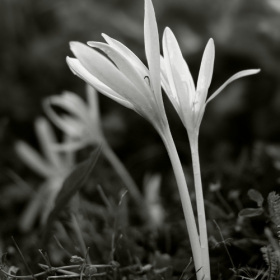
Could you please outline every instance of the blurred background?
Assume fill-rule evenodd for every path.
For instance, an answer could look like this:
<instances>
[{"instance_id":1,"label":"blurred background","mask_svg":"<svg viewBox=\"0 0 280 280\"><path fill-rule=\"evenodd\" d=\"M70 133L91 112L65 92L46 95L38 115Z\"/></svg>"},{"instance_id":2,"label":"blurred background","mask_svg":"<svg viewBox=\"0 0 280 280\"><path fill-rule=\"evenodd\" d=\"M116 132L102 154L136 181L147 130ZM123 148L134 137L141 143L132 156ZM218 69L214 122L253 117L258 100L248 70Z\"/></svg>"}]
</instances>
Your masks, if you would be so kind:
<instances>
[{"instance_id":1,"label":"blurred background","mask_svg":"<svg viewBox=\"0 0 280 280\"><path fill-rule=\"evenodd\" d=\"M279 173L265 151L268 144L278 145L280 140L280 1L274 0L153 0L161 38L165 27L169 26L175 33L194 79L196 81L204 48L209 38L214 38L216 50L214 73L209 95L213 92L225 81L236 72L247 69L260 68L259 74L238 80L229 86L207 106L200 132L200 152L203 177L207 187L210 182L223 181L229 190L233 185L241 187L262 189L265 195L270 191L279 187L277 180ZM2 168L0 179L1 185L7 186L12 180L7 174L7 170L12 170L28 181L32 175L18 158L14 150L14 143L19 139L38 147L33 125L36 118L44 114L41 103L47 96L60 94L64 90L72 91L85 98L85 87L84 82L72 74L65 61L66 56L73 56L69 49L69 41L104 41L100 33L105 33L126 45L146 64L144 49L143 28L144 0L59 0L55 1L41 0L0 0L0 160ZM172 173L167 155L159 137L151 125L135 113L100 95L100 100L102 125L107 140L120 157L138 184L141 186L145 172L168 174ZM164 97L166 109L173 135L183 162L191 178L190 160L187 134L169 101ZM0 197L22 202L19 194L7 192L7 187L0 188ZM9 206L2 207L7 215L11 215ZM275 158L280 157L279 151L274 154ZM169 193L168 188L161 192ZM169 184L164 179L163 184Z\"/></svg>"},{"instance_id":2,"label":"blurred background","mask_svg":"<svg viewBox=\"0 0 280 280\"><path fill-rule=\"evenodd\" d=\"M252 145L253 141L280 141L279 109L280 105L280 69L280 3L276 0L251 0L216 1L154 0L154 4L161 38L166 25L174 31L193 76L196 81L204 48L210 36L215 40L216 54L214 75L209 95L233 74L244 69L261 68L260 74L237 81L224 90L220 96L207 107L201 130L201 145L206 147L208 156L217 156L216 149L226 148L231 156L236 156L243 147ZM0 107L2 135L6 133L1 143L1 160L11 161L8 148L11 144L11 139L28 137L31 142L32 123L37 116L43 114L41 102L44 97L60 93L64 90L71 90L81 95L85 94L83 82L72 74L65 63L66 55L72 56L68 46L69 41L80 41L85 43L90 40L103 41L102 32L122 42L138 55L145 63L143 33L143 0L82 0L34 1L2 0L0 6L1 26L0 59L1 63L0 76ZM115 148L134 153L158 140L152 128L140 117L101 95L102 118L104 127L112 134L109 127L114 128L116 134L110 138ZM170 121L178 142L185 146L186 136L183 131L182 126L167 100L166 105ZM146 140L138 138L145 130L150 130Z\"/></svg>"},{"instance_id":3,"label":"blurred background","mask_svg":"<svg viewBox=\"0 0 280 280\"><path fill-rule=\"evenodd\" d=\"M280 139L280 30L280 5L278 0L233 0L229 1L219 0L212 1L154 0L154 4L161 38L165 27L169 26L175 33L195 81L198 75L202 53L210 36L215 40L216 55L213 79L209 94L215 90L227 79L238 71L254 68L261 68L260 74L244 78L235 82L228 87L207 107L200 131L200 144L202 166L207 166L207 161L213 165L224 165L225 160L236 160L240 154L246 150L251 152L254 145L261 142L278 143ZM59 94L64 90L70 90L84 97L84 83L72 74L65 61L66 56L73 56L69 49L68 41L80 41L85 43L90 40L103 41L100 33L105 33L123 43L145 62L143 31L143 0L80 0L60 0L56 1L38 0L0 0L0 32L1 36L0 47L0 119L0 158L2 165L21 168L13 149L14 140L22 139L36 146L33 124L35 118L43 114L41 103L45 97ZM137 180L141 180L144 170L163 172L166 164L169 165L165 151L159 138L151 125L135 113L100 95L102 123L108 141L121 157ZM190 160L186 133L170 102L165 98L166 109L174 136L183 161L189 164Z\"/></svg>"}]
</instances>

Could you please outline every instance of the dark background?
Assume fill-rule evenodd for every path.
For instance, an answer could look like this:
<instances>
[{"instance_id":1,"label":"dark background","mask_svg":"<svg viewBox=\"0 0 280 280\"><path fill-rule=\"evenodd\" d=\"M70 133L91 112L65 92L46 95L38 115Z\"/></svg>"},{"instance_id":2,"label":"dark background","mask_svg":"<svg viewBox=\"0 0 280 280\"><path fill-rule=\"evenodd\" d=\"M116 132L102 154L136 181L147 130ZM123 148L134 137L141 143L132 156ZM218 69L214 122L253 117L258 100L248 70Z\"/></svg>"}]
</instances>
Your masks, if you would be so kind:
<instances>
[{"instance_id":1,"label":"dark background","mask_svg":"<svg viewBox=\"0 0 280 280\"><path fill-rule=\"evenodd\" d=\"M187 1L155 0L154 4L161 38L165 26L170 26L177 37L184 55L189 65L195 81L197 77L203 51L208 39L212 37L215 41L216 51L215 69L210 94L233 74L244 69L261 68L262 72L256 76L245 78L234 83L208 106L201 127L201 145L207 145L210 153L222 142L234 149L234 155L244 146L250 146L255 140L268 141L278 141L280 128L279 117L279 74L280 9L278 1L238 1ZM56 1L30 1L2 0L0 8L1 25L0 60L0 112L2 119L8 120L8 131L16 138L28 138L34 118L42 114L41 102L44 97L60 93L64 90L71 90L83 96L84 90L83 82L72 75L65 62L65 57L71 54L67 42L74 40L85 42L90 40L103 41L100 33L105 33L122 42L132 50L144 61L143 22L143 0L125 1L86 1L64 0ZM130 137L124 137L118 147L136 145L132 152L137 152L143 145L133 127L143 130L150 129L147 123L134 114L101 96L101 105L104 123L108 117L117 112L122 119L125 131ZM177 141L185 142L185 135L181 135L181 125L167 101L167 111L174 130L179 131ZM147 137L152 137L153 131ZM132 118L127 118L127 113Z\"/></svg>"}]
</instances>

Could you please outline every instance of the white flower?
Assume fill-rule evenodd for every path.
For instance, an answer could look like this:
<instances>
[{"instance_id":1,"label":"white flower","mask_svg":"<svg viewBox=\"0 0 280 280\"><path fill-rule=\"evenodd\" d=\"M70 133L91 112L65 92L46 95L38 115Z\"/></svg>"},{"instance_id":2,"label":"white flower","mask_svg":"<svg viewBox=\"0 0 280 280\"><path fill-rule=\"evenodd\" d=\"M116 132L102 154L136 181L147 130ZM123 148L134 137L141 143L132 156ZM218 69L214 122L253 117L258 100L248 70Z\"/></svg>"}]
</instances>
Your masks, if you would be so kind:
<instances>
[{"instance_id":1,"label":"white flower","mask_svg":"<svg viewBox=\"0 0 280 280\"><path fill-rule=\"evenodd\" d=\"M53 129L52 128L47 120L43 118L38 118L35 122L35 129L44 158L35 150L23 141L18 141L15 146L16 152L24 163L40 176L44 177L44 181L39 188L39 189L31 199L20 220L20 225L21 230L26 231L30 230L34 223L37 215L41 215L41 223L44 223L53 206L56 197L62 186L64 180L71 170L74 165L74 161L72 152L59 153L52 148L57 144ZM71 140L68 137L66 143Z\"/></svg>"},{"instance_id":2,"label":"white flower","mask_svg":"<svg viewBox=\"0 0 280 280\"><path fill-rule=\"evenodd\" d=\"M67 57L67 63L72 71L86 82L108 97L129 108L134 110L148 120L153 125L160 135L167 149L174 171L179 190L186 222L193 253L195 266L198 273L199 279L203 276L201 251L199 238L189 193L180 161L169 127L163 104L161 89L160 52L158 33L154 10L151 0L145 0L145 15L144 26L145 48L149 68L148 70L138 57L125 46L119 42L103 34L103 36L107 43L91 42L88 44L103 51L111 60L110 60L95 50L90 48L83 44L76 42L70 44L72 51L77 59Z\"/></svg>"},{"instance_id":3,"label":"white flower","mask_svg":"<svg viewBox=\"0 0 280 280\"><path fill-rule=\"evenodd\" d=\"M209 102L215 97L229 84L236 79L246 76L258 73L260 69L245 70L237 73L229 79L206 100L209 87L211 83L213 71L215 51L213 38L209 40L205 49L202 60L200 69L196 88L187 64L183 57L176 39L170 28L166 28L163 37L163 49L164 57L161 61L162 85L169 98L181 119L188 132L189 136L193 133L198 134L199 127L207 104Z\"/></svg>"},{"instance_id":4,"label":"white flower","mask_svg":"<svg viewBox=\"0 0 280 280\"><path fill-rule=\"evenodd\" d=\"M84 147L89 144L101 144L104 140L103 134L100 125L100 120L98 104L97 93L95 89L88 85L86 91L87 97L87 103L80 97L76 94L65 90L61 95L52 96L45 99L43 103L46 113L56 126L60 128L64 133L70 137L73 141L69 143L59 144L55 147L61 150L69 149L73 149L75 150ZM66 111L68 114L58 114L53 110L52 106L57 106Z\"/></svg>"},{"instance_id":5,"label":"white flower","mask_svg":"<svg viewBox=\"0 0 280 280\"><path fill-rule=\"evenodd\" d=\"M105 95L125 106L134 110L152 123L157 130L162 134L167 125L167 121L163 105L161 90L160 71L160 51L158 33L154 10L151 0L145 0L145 20L144 24L145 46L146 53L149 69L142 63L136 55L120 42L115 40L104 34L103 36L107 43L93 42L89 42L88 44L103 51L114 63L103 55L81 43L77 42L71 42L70 46L77 59L67 57L67 62L72 71L81 78Z\"/></svg>"}]
</instances>

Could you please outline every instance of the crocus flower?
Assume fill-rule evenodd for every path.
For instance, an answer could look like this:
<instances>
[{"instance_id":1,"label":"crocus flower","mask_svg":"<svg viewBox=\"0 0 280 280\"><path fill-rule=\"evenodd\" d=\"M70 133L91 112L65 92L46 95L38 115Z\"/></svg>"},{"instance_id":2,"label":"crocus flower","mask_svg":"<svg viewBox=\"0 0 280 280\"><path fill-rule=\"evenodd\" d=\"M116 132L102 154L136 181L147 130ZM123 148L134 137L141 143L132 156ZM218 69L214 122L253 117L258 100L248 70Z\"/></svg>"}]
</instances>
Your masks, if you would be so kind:
<instances>
[{"instance_id":1,"label":"crocus flower","mask_svg":"<svg viewBox=\"0 0 280 280\"><path fill-rule=\"evenodd\" d=\"M71 143L58 144L57 148L61 150L69 149L76 150L84 147L90 144L102 144L105 140L101 128L97 92L91 86L87 85L86 96L87 94L87 102L73 92L65 91L60 95L57 95L46 98L43 103L45 111L48 116L53 122L58 127L67 135L72 139ZM68 114L58 114L53 110L52 106L56 106L64 110Z\"/></svg>"},{"instance_id":2,"label":"crocus flower","mask_svg":"<svg viewBox=\"0 0 280 280\"><path fill-rule=\"evenodd\" d=\"M149 121L155 128L162 138L168 152L173 167L179 190L186 222L193 254L195 265L199 279L203 279L204 269L202 266L202 261L200 243L195 220L191 202L184 174L180 161L169 127L163 104L161 89L160 58L160 51L157 25L153 6L151 0L145 0L145 13L144 28L145 50L149 68L148 70L138 57L125 46L119 42L103 34L107 44L96 42L89 42L90 46L97 48L104 52L111 60L95 50L90 48L83 44L76 42L70 43L70 47L76 58L67 58L67 63L72 71L86 82L108 97L129 108L134 110Z\"/></svg>"},{"instance_id":3,"label":"crocus flower","mask_svg":"<svg viewBox=\"0 0 280 280\"><path fill-rule=\"evenodd\" d=\"M213 73L214 59L215 54L214 43L212 39L209 40L205 49L202 60L196 88L188 66L183 57L176 39L170 28L166 28L163 37L163 48L164 58L161 59L162 85L165 91L187 130L191 149L192 161L195 185L196 199L201 249L202 263L205 279L206 280L210 279L210 265L208 247L208 242L204 204L198 149L198 139L199 129L207 103L217 96L226 86L236 79L246 76L258 73L260 69L247 70L239 72L226 81L223 85L206 100Z\"/></svg>"},{"instance_id":4,"label":"crocus flower","mask_svg":"<svg viewBox=\"0 0 280 280\"><path fill-rule=\"evenodd\" d=\"M35 150L23 141L17 141L15 148L17 153L23 162L36 173L44 178L44 180L39 189L31 199L27 207L23 213L20 222L20 230L27 231L31 229L38 215L41 217L41 223L44 223L53 206L56 196L61 188L64 180L71 170L74 165L73 153L69 151L62 153L54 150L53 148L57 143L53 130L48 121L43 118L38 118L35 123L35 130L44 156L42 156ZM65 142L71 141L68 137Z\"/></svg>"},{"instance_id":5,"label":"crocus flower","mask_svg":"<svg viewBox=\"0 0 280 280\"><path fill-rule=\"evenodd\" d=\"M93 47L102 50L114 63L99 52L79 42L71 42L70 47L77 59L67 57L67 62L72 71L81 78L105 95L125 106L134 110L153 124L154 127L162 134L167 125L167 121L163 105L161 90L160 71L160 50L159 46L158 33L153 6L150 0L145 0L145 22L144 26L145 32L145 48L149 69L145 66L135 54L120 42L111 38L103 33L104 40L108 43L92 42L87 43Z\"/></svg>"},{"instance_id":6,"label":"crocus flower","mask_svg":"<svg viewBox=\"0 0 280 280\"><path fill-rule=\"evenodd\" d=\"M164 57L161 62L162 84L165 91L181 119L188 132L190 137L193 133L198 134L198 132L205 109L206 105L214 98L229 84L235 80L242 77L258 73L260 69L245 70L237 73L230 78L206 100L209 87L211 83L213 71L215 51L213 39L210 39L207 44L202 59L196 88L187 64L183 57L176 39L170 28L166 28L163 37L163 49Z\"/></svg>"}]
</instances>

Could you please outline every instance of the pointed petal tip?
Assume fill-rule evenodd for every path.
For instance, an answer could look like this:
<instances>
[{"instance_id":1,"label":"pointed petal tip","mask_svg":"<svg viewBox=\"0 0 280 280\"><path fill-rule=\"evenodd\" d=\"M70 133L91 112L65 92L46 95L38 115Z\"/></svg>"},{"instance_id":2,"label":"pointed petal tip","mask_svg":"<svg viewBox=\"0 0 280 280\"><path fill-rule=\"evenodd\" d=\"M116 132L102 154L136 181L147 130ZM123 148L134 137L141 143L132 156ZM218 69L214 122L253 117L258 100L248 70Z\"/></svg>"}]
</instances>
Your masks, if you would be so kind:
<instances>
[{"instance_id":1,"label":"pointed petal tip","mask_svg":"<svg viewBox=\"0 0 280 280\"><path fill-rule=\"evenodd\" d=\"M108 37L107 38L109 37L107 34L103 33L101 33L101 36L104 38Z\"/></svg>"},{"instance_id":2,"label":"pointed petal tip","mask_svg":"<svg viewBox=\"0 0 280 280\"><path fill-rule=\"evenodd\" d=\"M70 41L69 44L71 51L72 49L73 48L78 44L80 43L76 41Z\"/></svg>"},{"instance_id":3,"label":"pointed petal tip","mask_svg":"<svg viewBox=\"0 0 280 280\"><path fill-rule=\"evenodd\" d=\"M210 38L207 43L207 46L205 47L210 47L214 50L215 50L215 46L213 38Z\"/></svg>"},{"instance_id":4,"label":"pointed petal tip","mask_svg":"<svg viewBox=\"0 0 280 280\"><path fill-rule=\"evenodd\" d=\"M145 5L147 5L149 1L150 4L151 2L151 0L145 0L144 3L145 1Z\"/></svg>"},{"instance_id":5,"label":"pointed petal tip","mask_svg":"<svg viewBox=\"0 0 280 280\"><path fill-rule=\"evenodd\" d=\"M240 77L252 75L257 74L262 71L260 70L262 69L247 69L249 70L244 70L237 73L237 74L242 73Z\"/></svg>"},{"instance_id":6,"label":"pointed petal tip","mask_svg":"<svg viewBox=\"0 0 280 280\"><path fill-rule=\"evenodd\" d=\"M145 15L148 11L148 13L154 13L155 15L154 7L152 1L153 0L145 0L144 7L145 5Z\"/></svg>"},{"instance_id":7,"label":"pointed petal tip","mask_svg":"<svg viewBox=\"0 0 280 280\"><path fill-rule=\"evenodd\" d=\"M171 37L171 36L175 37L174 33L172 31L169 27L165 27L163 34L163 39L166 38L166 39Z\"/></svg>"},{"instance_id":8,"label":"pointed petal tip","mask_svg":"<svg viewBox=\"0 0 280 280\"><path fill-rule=\"evenodd\" d=\"M71 41L70 43L69 41L70 49L77 58L77 54L78 54L82 53L86 51L88 47L86 44L76 41Z\"/></svg>"},{"instance_id":9,"label":"pointed petal tip","mask_svg":"<svg viewBox=\"0 0 280 280\"><path fill-rule=\"evenodd\" d=\"M93 46L95 42L93 41L87 41L87 45L91 47L93 47Z\"/></svg>"},{"instance_id":10,"label":"pointed petal tip","mask_svg":"<svg viewBox=\"0 0 280 280\"><path fill-rule=\"evenodd\" d=\"M234 81L241 78L252 75L259 73L262 70L260 69L250 69L248 70L244 70L237 73L231 77L217 90L209 97L206 103L206 104L210 102L212 100L228 85Z\"/></svg>"},{"instance_id":11,"label":"pointed petal tip","mask_svg":"<svg viewBox=\"0 0 280 280\"><path fill-rule=\"evenodd\" d=\"M208 41L208 43L214 46L214 39L212 38L211 37Z\"/></svg>"},{"instance_id":12,"label":"pointed petal tip","mask_svg":"<svg viewBox=\"0 0 280 280\"><path fill-rule=\"evenodd\" d=\"M66 58L66 62L69 68L74 75L77 75L77 73L75 69L75 64L78 60L75 58L74 58L67 56Z\"/></svg>"},{"instance_id":13,"label":"pointed petal tip","mask_svg":"<svg viewBox=\"0 0 280 280\"><path fill-rule=\"evenodd\" d=\"M164 30L164 33L168 32L172 32L170 28L167 26L166 26Z\"/></svg>"},{"instance_id":14,"label":"pointed petal tip","mask_svg":"<svg viewBox=\"0 0 280 280\"><path fill-rule=\"evenodd\" d=\"M77 59L67 56L66 57L66 62L70 67L71 65L74 61L75 60Z\"/></svg>"}]
</instances>

